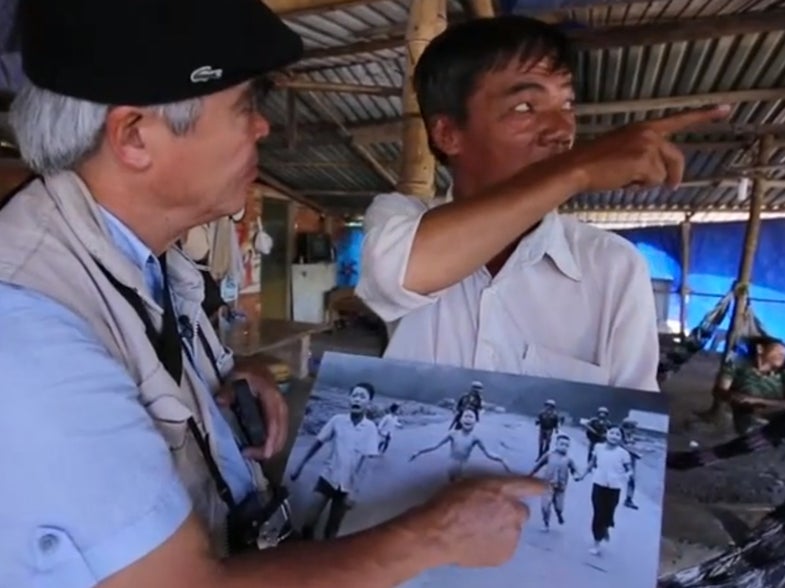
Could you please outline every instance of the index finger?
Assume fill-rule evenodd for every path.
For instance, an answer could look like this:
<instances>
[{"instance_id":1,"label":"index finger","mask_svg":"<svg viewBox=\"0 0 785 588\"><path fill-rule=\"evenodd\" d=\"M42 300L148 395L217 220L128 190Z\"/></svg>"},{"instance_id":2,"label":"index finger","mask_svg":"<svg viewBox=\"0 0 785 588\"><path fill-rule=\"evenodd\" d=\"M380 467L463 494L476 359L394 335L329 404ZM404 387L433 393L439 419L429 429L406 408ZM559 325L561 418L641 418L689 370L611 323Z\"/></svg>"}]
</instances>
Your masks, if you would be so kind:
<instances>
[{"instance_id":1,"label":"index finger","mask_svg":"<svg viewBox=\"0 0 785 588\"><path fill-rule=\"evenodd\" d=\"M721 105L710 108L685 111L645 123L650 129L655 131L664 135L668 135L676 133L691 127L711 122L715 122L726 118L730 111L730 106L726 105Z\"/></svg>"}]
</instances>

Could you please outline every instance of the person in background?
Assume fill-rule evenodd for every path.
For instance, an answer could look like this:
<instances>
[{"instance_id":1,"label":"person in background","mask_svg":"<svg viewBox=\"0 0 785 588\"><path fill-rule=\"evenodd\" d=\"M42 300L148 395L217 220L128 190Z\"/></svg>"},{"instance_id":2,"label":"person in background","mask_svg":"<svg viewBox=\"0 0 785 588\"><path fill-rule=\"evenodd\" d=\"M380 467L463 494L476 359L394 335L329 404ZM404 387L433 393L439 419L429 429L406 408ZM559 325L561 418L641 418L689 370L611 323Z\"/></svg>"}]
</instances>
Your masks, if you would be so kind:
<instances>
[{"instance_id":1,"label":"person in background","mask_svg":"<svg viewBox=\"0 0 785 588\"><path fill-rule=\"evenodd\" d=\"M269 134L270 124L260 111L268 74L295 63L303 53L303 41L260 0L25 0L18 5L25 83L14 98L9 117L22 157L37 176L2 203L0 214L0 392L5 400L0 419L0 586L76 588L212 588L397 586L433 567L498 565L512 556L529 513L521 499L542 491L542 484L519 476L491 477L459 483L382 525L341 539L276 545L251 534L260 520L241 507L263 500L268 484L259 465L281 450L287 440L287 406L265 367L238 358L222 345L201 307L205 290L198 269L175 244L189 229L239 212L258 173L258 142ZM262 447L240 448L218 405L238 378L246 380L266 415L267 440ZM229 528L250 531L242 550L230 549Z\"/></svg>"},{"instance_id":2,"label":"person in background","mask_svg":"<svg viewBox=\"0 0 785 588\"><path fill-rule=\"evenodd\" d=\"M482 392L484 391L484 387L481 381L475 381L471 384L469 392L460 397L456 405L454 417L449 429L460 429L461 425L461 418L465 410L472 410L475 414L476 418L478 419L483 406Z\"/></svg>"},{"instance_id":3,"label":"person in background","mask_svg":"<svg viewBox=\"0 0 785 588\"><path fill-rule=\"evenodd\" d=\"M589 444L587 462L591 462L594 453L595 445L605 442L607 431L612 424L609 418L609 412L607 408L603 406L598 408L595 416L593 417L585 424L586 434Z\"/></svg>"},{"instance_id":4,"label":"person in background","mask_svg":"<svg viewBox=\"0 0 785 588\"><path fill-rule=\"evenodd\" d=\"M550 444L553 435L559 432L559 424L563 422L563 417L560 417L556 409L556 404L554 400L550 399L545 402L544 408L537 417L535 424L539 426L538 458L542 456L550 450Z\"/></svg>"},{"instance_id":5,"label":"person in background","mask_svg":"<svg viewBox=\"0 0 785 588\"><path fill-rule=\"evenodd\" d=\"M630 241L558 213L558 207L579 194L638 187L677 186L683 177L684 157L669 138L689 127L727 117L728 107L679 113L666 118L633 124L590 140L576 142L575 51L559 28L521 15L470 20L449 27L426 47L415 68L413 82L432 153L450 172L452 182L446 197L427 200L398 192L379 194L366 211L362 266L356 293L387 325L391 335L384 357L656 391L659 348L653 290L646 261Z\"/></svg>"},{"instance_id":6,"label":"person in background","mask_svg":"<svg viewBox=\"0 0 785 588\"><path fill-rule=\"evenodd\" d=\"M381 455L385 454L389 447L393 430L403 427L398 417L399 407L398 403L392 403L389 408L387 413L383 416L378 425L378 429L380 437L379 448L379 454Z\"/></svg>"},{"instance_id":7,"label":"person in background","mask_svg":"<svg viewBox=\"0 0 785 588\"><path fill-rule=\"evenodd\" d=\"M621 446L629 452L631 459L631 469L627 484L624 506L634 510L640 509L634 501L634 497L636 486L637 463L641 458L641 454L635 450L638 422L628 417L623 420L619 427L622 437Z\"/></svg>"},{"instance_id":8,"label":"person in background","mask_svg":"<svg viewBox=\"0 0 785 588\"><path fill-rule=\"evenodd\" d=\"M778 339L766 336L750 338L747 344L747 352L732 363L723 366L718 383L714 391L714 404L706 414L716 414L722 402L728 402L732 412L734 428L737 434L744 434L754 426L757 420L769 414L785 410L785 343Z\"/></svg>"}]
</instances>

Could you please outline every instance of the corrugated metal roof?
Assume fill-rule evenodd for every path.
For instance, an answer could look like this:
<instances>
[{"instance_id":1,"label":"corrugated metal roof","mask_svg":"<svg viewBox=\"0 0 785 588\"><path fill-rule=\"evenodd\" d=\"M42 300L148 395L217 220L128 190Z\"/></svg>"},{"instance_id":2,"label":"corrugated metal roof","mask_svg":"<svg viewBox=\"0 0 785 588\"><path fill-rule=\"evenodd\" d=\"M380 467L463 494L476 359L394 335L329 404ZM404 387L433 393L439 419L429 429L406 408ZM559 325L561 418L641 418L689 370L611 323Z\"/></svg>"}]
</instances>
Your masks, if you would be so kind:
<instances>
[{"instance_id":1,"label":"corrugated metal roof","mask_svg":"<svg viewBox=\"0 0 785 588\"><path fill-rule=\"evenodd\" d=\"M582 51L576 78L579 102L592 103L724 92L733 90L785 88L785 30L663 44ZM289 18L288 23L304 37L308 52L376 42L377 51L331 57L308 58L296 67L304 80L401 88L404 70L404 49L386 41L402 37L406 23L408 2L387 0ZM334 125L298 101L298 119L302 124L295 150L288 149L281 136L274 137L262 149L264 167L278 178L329 207L343 210L351 203L366 204L373 193L388 190L390 185L353 150ZM766 10L779 3L769 0L676 0L612 5L563 11L559 17L580 28L625 25ZM733 186L684 188L672 193L666 190L653 190L637 194L619 192L581 195L571 204L582 209L636 208L743 207ZM400 96L329 92L318 92L347 127L399 119L402 108ZM688 154L686 176L691 179L737 176L730 167L741 151L716 149ZM735 106L731 121L740 124L785 124L785 104L778 100L762 103L741 103ZM664 110L633 113L578 117L580 125L618 125L668 113ZM386 169L397 172L400 144L382 143L369 146L369 150ZM267 111L276 130L286 127L286 101L284 91L273 92ZM767 192L766 203L769 207L785 206L785 189L778 187ZM692 135L677 138L688 141L733 141L735 135ZM439 169L436 188L442 192L448 183L447 171ZM448 11L461 15L460 2L451 0ZM785 154L780 148L773 162L782 164ZM771 177L785 178L783 170L773 172ZM313 132L313 123L320 123L320 132Z\"/></svg>"}]
</instances>

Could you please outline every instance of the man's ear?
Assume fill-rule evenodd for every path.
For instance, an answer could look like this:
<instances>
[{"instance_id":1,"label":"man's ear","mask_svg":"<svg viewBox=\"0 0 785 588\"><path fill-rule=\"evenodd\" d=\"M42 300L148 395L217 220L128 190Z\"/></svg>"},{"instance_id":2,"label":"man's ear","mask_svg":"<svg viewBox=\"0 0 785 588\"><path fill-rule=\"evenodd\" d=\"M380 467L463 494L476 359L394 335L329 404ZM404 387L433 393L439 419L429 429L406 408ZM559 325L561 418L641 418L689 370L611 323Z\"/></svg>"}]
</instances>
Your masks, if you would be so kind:
<instances>
[{"instance_id":1,"label":"man's ear","mask_svg":"<svg viewBox=\"0 0 785 588\"><path fill-rule=\"evenodd\" d=\"M121 164L139 171L143 170L150 166L152 161L150 152L144 138L144 126L149 122L149 118L144 111L137 108L125 106L118 106L110 109L106 119L106 131L105 136L109 146L114 155Z\"/></svg>"},{"instance_id":2,"label":"man's ear","mask_svg":"<svg viewBox=\"0 0 785 588\"><path fill-rule=\"evenodd\" d=\"M432 118L429 122L429 132L432 144L448 157L453 157L457 155L462 151L463 133L456 123L450 117L443 115L439 115Z\"/></svg>"}]
</instances>

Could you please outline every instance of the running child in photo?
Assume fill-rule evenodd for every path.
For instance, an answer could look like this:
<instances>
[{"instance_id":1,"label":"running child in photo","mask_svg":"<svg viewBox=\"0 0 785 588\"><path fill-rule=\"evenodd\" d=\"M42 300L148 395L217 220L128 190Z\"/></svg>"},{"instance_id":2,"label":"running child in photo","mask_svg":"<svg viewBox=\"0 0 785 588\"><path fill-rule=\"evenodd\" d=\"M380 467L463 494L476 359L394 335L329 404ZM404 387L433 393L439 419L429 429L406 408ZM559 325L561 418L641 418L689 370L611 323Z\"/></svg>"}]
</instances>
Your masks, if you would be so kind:
<instances>
[{"instance_id":1,"label":"running child in photo","mask_svg":"<svg viewBox=\"0 0 785 588\"><path fill-rule=\"evenodd\" d=\"M567 435L559 434L556 439L554 450L542 455L535 464L529 475L533 476L544 467L544 475L539 477L550 484L541 497L541 505L544 527L547 532L550 528L551 508L555 513L559 524L564 525L564 510L566 489L571 475L577 482L578 478L578 470L574 461L568 454L570 446L570 439Z\"/></svg>"},{"instance_id":2,"label":"running child in photo","mask_svg":"<svg viewBox=\"0 0 785 588\"><path fill-rule=\"evenodd\" d=\"M397 415L399 410L399 406L396 402L390 405L387 413L382 418L379 422L378 429L380 438L379 447L379 454L381 455L385 454L389 447L392 431L397 428L401 428L402 425Z\"/></svg>"},{"instance_id":3,"label":"running child in photo","mask_svg":"<svg viewBox=\"0 0 785 588\"><path fill-rule=\"evenodd\" d=\"M325 446L330 447L330 454L314 487L315 499L306 516L302 531L302 539L313 539L315 530L322 513L329 502L330 508L324 531L324 538L329 539L337 536L340 526L358 491L359 479L366 458L378 455L379 434L375 423L367 417L367 410L375 394L375 390L371 384L361 383L353 387L350 394L350 412L334 415L322 428L313 444L291 474L291 480L296 481L302 473L304 466Z\"/></svg>"},{"instance_id":4,"label":"running child in photo","mask_svg":"<svg viewBox=\"0 0 785 588\"><path fill-rule=\"evenodd\" d=\"M513 473L503 458L488 451L485 445L474 430L477 420L477 413L470 408L461 412L459 424L460 430L451 430L437 445L420 450L412 455L409 461L413 461L421 455L438 450L445 444L450 443L450 463L448 467L448 480L452 482L460 478L475 446L489 459L500 463L507 472Z\"/></svg>"},{"instance_id":5,"label":"running child in photo","mask_svg":"<svg viewBox=\"0 0 785 588\"><path fill-rule=\"evenodd\" d=\"M587 470L578 480L585 478L589 473L593 473L592 505L593 509L592 530L594 544L590 552L594 555L601 555L602 542L610 542L610 529L615 526L615 515L622 489L626 487L632 468L632 459L630 454L622 445L622 433L620 427L612 427L607 430L605 443L597 446Z\"/></svg>"}]
</instances>

